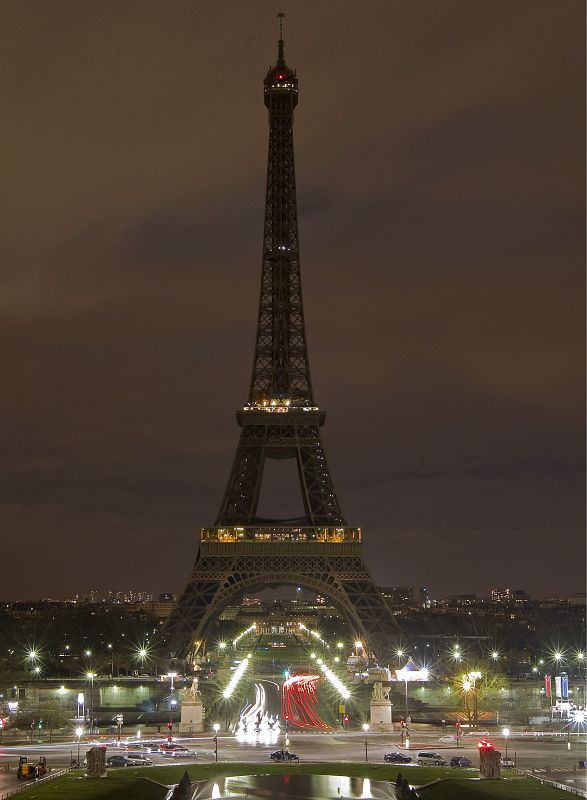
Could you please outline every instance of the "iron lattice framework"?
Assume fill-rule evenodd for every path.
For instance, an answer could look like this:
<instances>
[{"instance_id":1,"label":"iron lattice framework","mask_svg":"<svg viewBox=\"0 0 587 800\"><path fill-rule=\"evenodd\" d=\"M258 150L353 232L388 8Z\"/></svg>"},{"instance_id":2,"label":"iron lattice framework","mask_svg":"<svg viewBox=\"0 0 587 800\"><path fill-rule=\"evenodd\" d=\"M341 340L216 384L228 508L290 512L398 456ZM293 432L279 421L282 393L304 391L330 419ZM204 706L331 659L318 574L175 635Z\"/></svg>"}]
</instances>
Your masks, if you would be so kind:
<instances>
[{"instance_id":1,"label":"iron lattice framework","mask_svg":"<svg viewBox=\"0 0 587 800\"><path fill-rule=\"evenodd\" d=\"M277 64L269 69L264 82L264 100L269 113L269 143L261 284L257 330L251 382L247 404L236 413L241 434L226 490L213 528L202 529L199 551L190 581L163 630L169 654L182 657L204 643L208 631L224 607L242 593L273 585L300 584L330 597L355 634L374 646L396 625L381 594L377 589L363 561L360 529L348 527L341 510L329 472L319 432L326 415L314 402L309 366L304 321L300 269L293 136L293 114L299 98L296 73L285 64L283 38L279 39ZM298 519L261 519L257 514L265 459L296 459L305 515Z\"/></svg>"}]
</instances>

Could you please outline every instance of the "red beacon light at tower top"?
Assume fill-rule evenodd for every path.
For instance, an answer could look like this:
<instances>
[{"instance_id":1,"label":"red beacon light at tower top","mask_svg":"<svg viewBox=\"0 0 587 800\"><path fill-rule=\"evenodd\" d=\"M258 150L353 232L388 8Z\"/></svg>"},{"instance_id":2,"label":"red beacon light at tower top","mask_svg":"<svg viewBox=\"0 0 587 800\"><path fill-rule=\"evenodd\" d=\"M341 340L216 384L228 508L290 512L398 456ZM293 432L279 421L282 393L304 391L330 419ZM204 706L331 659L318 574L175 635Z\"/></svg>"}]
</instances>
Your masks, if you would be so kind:
<instances>
[{"instance_id":1,"label":"red beacon light at tower top","mask_svg":"<svg viewBox=\"0 0 587 800\"><path fill-rule=\"evenodd\" d=\"M276 80L281 81L285 80L285 74L281 72L277 72L275 75Z\"/></svg>"}]
</instances>

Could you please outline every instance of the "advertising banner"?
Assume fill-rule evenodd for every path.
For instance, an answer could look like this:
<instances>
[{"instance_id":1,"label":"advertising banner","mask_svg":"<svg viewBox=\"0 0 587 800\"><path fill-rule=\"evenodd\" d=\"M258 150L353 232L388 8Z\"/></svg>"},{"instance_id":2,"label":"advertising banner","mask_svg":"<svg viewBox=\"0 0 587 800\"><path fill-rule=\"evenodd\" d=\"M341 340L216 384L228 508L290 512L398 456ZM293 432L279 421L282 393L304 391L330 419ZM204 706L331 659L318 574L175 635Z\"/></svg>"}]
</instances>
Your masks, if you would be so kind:
<instances>
[{"instance_id":1,"label":"advertising banner","mask_svg":"<svg viewBox=\"0 0 587 800\"><path fill-rule=\"evenodd\" d=\"M549 698L551 697L551 677L550 675L546 675L544 676L545 688L545 696Z\"/></svg>"},{"instance_id":2,"label":"advertising banner","mask_svg":"<svg viewBox=\"0 0 587 800\"><path fill-rule=\"evenodd\" d=\"M561 698L565 700L568 699L569 693L568 676L566 673L562 673L560 677L561 677L561 695L560 693Z\"/></svg>"},{"instance_id":3,"label":"advertising banner","mask_svg":"<svg viewBox=\"0 0 587 800\"><path fill-rule=\"evenodd\" d=\"M562 692L561 681L561 676L555 676L555 683L556 697L558 698L562 697L561 690Z\"/></svg>"}]
</instances>

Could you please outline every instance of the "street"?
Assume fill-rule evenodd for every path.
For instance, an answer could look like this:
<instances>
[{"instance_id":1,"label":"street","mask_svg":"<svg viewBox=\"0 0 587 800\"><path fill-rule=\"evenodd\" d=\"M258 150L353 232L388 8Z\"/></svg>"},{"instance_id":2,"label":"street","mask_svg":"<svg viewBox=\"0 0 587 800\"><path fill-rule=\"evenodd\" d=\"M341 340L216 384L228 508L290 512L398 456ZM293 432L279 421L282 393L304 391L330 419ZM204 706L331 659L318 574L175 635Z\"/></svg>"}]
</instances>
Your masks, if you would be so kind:
<instances>
[{"instance_id":1,"label":"street","mask_svg":"<svg viewBox=\"0 0 587 800\"><path fill-rule=\"evenodd\" d=\"M587 788L585 770L573 770L585 756L585 738L575 739L569 744L566 737L555 742L520 736L511 736L508 747L508 757L515 758L518 769L533 770L545 777L583 790ZM364 761L365 756L365 734L361 732L311 733L290 731L288 749L299 755L301 761L342 762ZM453 755L467 755L475 766L478 762L476 737L464 737L458 745L439 741L442 736L441 732L413 730L409 748L402 747L399 734L395 732L391 734L366 733L368 762L382 763L384 753L397 751L414 756L421 749L438 751L449 761ZM19 756L24 755L34 760L44 754L47 758L49 766L55 769L66 766L77 756L77 738L67 742L0 747L0 769L10 766L10 772L0 771L0 793L20 784L15 777ZM218 761L244 761L263 764L268 762L270 752L283 746L283 733L278 743L266 744L238 741L232 734L218 735ZM214 761L214 738L211 734L193 736L177 739L185 746L195 751L195 756L179 759L156 753L145 753L155 767L180 763L198 763ZM107 755L127 753L128 743L124 741L118 746L108 745ZM90 746L87 740L81 740L80 751L82 760ZM505 750L499 737L489 737L504 756ZM418 769L417 765L397 765L398 770Z\"/></svg>"}]
</instances>

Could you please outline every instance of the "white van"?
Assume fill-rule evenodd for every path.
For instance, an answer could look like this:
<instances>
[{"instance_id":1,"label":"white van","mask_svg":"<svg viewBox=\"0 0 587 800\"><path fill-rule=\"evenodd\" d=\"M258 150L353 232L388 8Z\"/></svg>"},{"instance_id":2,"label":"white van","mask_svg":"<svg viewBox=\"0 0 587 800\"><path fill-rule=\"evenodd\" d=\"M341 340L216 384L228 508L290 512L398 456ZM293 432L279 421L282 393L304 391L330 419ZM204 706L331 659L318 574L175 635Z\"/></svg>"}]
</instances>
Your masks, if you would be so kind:
<instances>
[{"instance_id":1,"label":"white van","mask_svg":"<svg viewBox=\"0 0 587 800\"><path fill-rule=\"evenodd\" d=\"M420 765L432 764L437 765L447 765L446 759L440 754L436 752L432 751L422 751L417 754L417 763Z\"/></svg>"}]
</instances>

